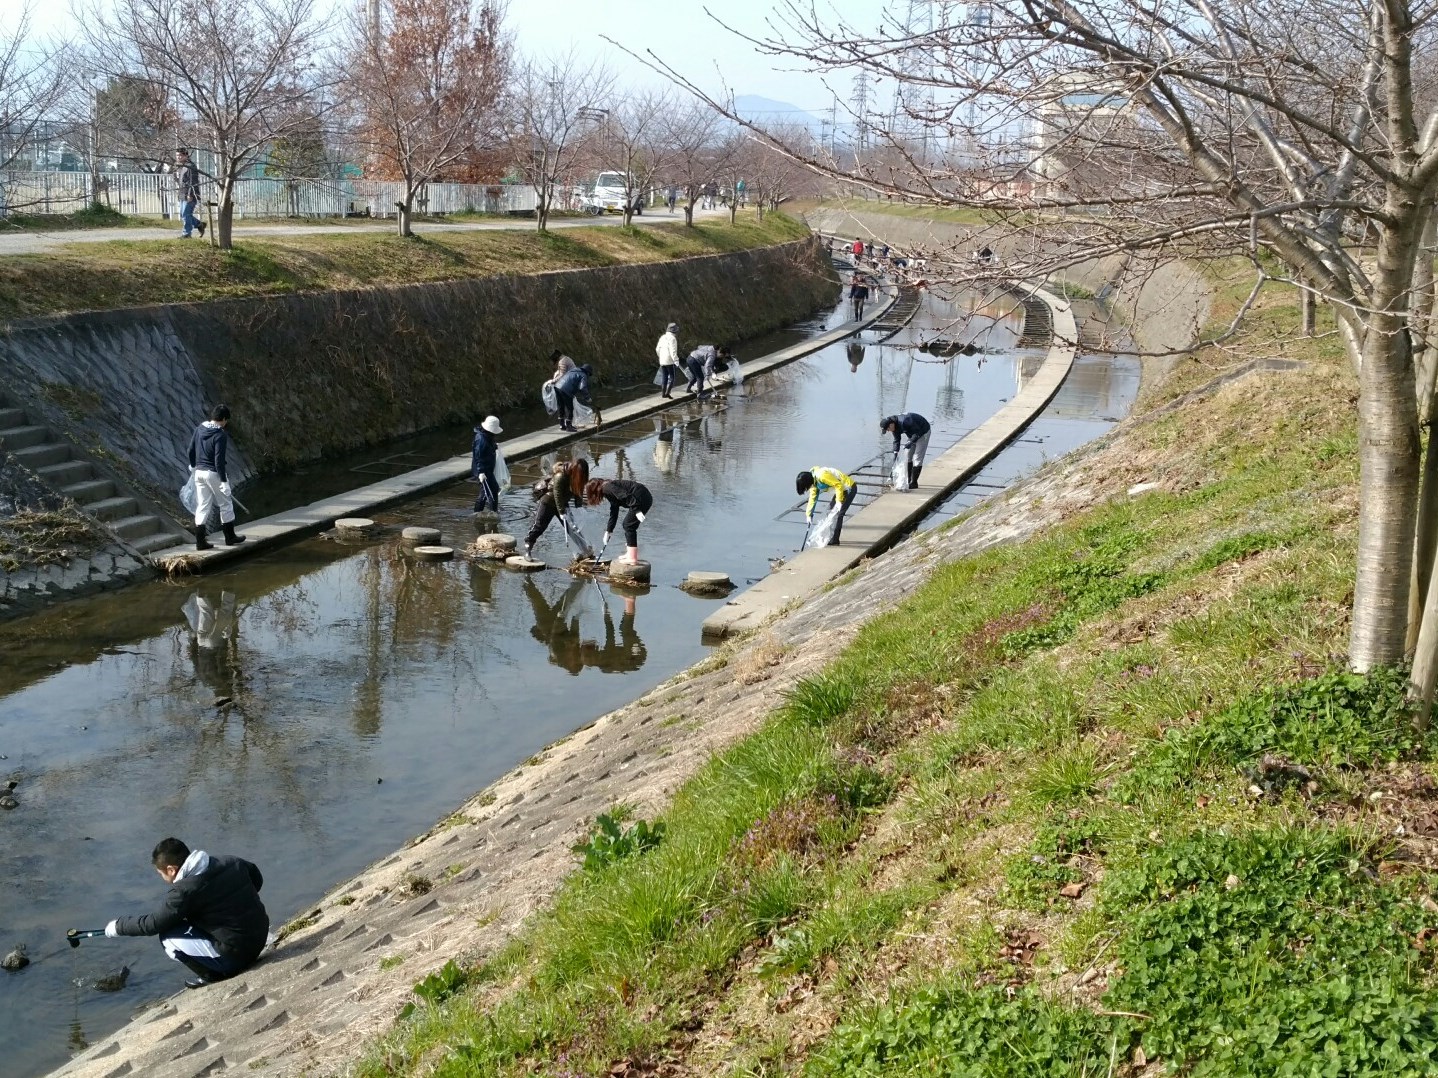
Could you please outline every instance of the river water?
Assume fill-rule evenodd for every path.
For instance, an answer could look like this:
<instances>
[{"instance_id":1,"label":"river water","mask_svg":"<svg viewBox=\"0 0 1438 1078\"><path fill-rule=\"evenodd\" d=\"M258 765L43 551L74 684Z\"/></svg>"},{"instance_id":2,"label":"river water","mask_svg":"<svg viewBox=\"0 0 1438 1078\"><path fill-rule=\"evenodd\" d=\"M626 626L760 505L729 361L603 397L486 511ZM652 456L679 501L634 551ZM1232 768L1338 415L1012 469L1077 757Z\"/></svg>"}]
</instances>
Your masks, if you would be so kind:
<instances>
[{"instance_id":1,"label":"river water","mask_svg":"<svg viewBox=\"0 0 1438 1078\"><path fill-rule=\"evenodd\" d=\"M72 951L62 933L154 907L165 888L148 864L149 847L166 835L257 861L267 877L263 895L275 926L432 823L540 748L638 696L704 656L699 626L716 601L691 598L676 586L691 569L724 570L741 585L767 574L772 560L792 556L803 531L793 473L818 463L858 471L881 451L880 418L910 409L930 416L934 457L994 412L1041 360L1041 353L1016 348L1018 319L1007 307L930 297L911 326L883 344L873 330L746 383L723 400L685 404L578 443L594 475L636 477L652 489L656 505L640 531L641 555L653 563L653 589L633 597L553 570L529 576L466 561L416 563L389 537L350 543L317 536L211 576L74 602L0 629L0 776L17 778L20 807L0 815L0 953L24 942L34 963L17 974L0 973L0 1057L9 1076L40 1075L179 985L184 971L149 940L93 940ZM1084 355L1046 413L928 522L932 524L1106 430L1129 409L1139 384L1136 361ZM251 509L281 508L452 453L469 439L464 430L421 439L245 493ZM457 548L473 537L472 487L461 484L380 515L386 523L436 525ZM958 318L990 351L943 362L912 347L952 328ZM521 488L502 504L505 530L522 535L532 502ZM535 548L553 566L568 562L557 523ZM837 311L757 347L775 347L842 321ZM92 981L123 964L132 970L123 991L97 992ZM536 414L503 416L509 434L541 421ZM596 541L604 522L598 509L587 511L586 532ZM545 462L516 462L517 483Z\"/></svg>"}]
</instances>

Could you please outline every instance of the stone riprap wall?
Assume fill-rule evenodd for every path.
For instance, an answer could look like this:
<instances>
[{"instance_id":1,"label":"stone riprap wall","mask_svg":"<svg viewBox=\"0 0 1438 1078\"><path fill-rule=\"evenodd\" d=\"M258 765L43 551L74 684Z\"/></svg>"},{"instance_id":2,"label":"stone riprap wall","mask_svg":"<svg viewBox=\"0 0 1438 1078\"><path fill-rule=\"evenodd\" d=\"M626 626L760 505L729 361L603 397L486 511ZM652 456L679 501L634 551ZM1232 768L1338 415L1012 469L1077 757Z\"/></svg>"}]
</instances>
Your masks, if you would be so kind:
<instances>
[{"instance_id":1,"label":"stone riprap wall","mask_svg":"<svg viewBox=\"0 0 1438 1078\"><path fill-rule=\"evenodd\" d=\"M452 422L467 420L537 396L553 347L595 366L601 405L604 380L631 380L655 365L654 344L669 320L681 322L681 343L722 342L766 332L802 318L836 297L837 278L815 239L770 248L659 263L369 289L170 305L14 322L0 336L0 362L11 398L163 505L173 505L193 427L213 402L224 400L234 410L232 481Z\"/></svg>"}]
</instances>

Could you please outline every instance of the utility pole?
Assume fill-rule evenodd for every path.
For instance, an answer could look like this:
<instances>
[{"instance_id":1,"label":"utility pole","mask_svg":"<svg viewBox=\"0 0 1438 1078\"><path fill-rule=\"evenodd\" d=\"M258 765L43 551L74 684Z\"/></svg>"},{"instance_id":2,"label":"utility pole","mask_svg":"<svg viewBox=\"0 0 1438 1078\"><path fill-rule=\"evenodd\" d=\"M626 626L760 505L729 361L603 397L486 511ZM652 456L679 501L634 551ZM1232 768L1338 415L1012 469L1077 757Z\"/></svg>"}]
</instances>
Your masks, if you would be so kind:
<instances>
[{"instance_id":1,"label":"utility pole","mask_svg":"<svg viewBox=\"0 0 1438 1078\"><path fill-rule=\"evenodd\" d=\"M851 104L856 126L855 143L856 159L867 147L868 125L868 106L869 86L867 70L862 69L854 76Z\"/></svg>"}]
</instances>

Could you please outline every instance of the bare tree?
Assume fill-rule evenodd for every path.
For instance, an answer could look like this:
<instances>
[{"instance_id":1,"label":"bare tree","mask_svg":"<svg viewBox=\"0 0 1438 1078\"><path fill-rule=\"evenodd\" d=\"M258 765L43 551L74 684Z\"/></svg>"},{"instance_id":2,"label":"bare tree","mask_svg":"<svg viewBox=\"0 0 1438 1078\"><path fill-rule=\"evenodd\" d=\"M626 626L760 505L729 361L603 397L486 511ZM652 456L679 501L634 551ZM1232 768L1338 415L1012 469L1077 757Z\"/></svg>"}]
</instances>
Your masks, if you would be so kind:
<instances>
[{"instance_id":1,"label":"bare tree","mask_svg":"<svg viewBox=\"0 0 1438 1078\"><path fill-rule=\"evenodd\" d=\"M622 172L625 177L624 223L627 227L632 221L634 207L641 203L644 193L652 189L667 161L668 144L664 137L666 117L675 106L672 95L643 93L625 98L609 115L606 165Z\"/></svg>"},{"instance_id":2,"label":"bare tree","mask_svg":"<svg viewBox=\"0 0 1438 1078\"><path fill-rule=\"evenodd\" d=\"M536 214L538 230L545 231L557 196L572 189L580 166L589 162L597 135L595 119L607 106L614 80L611 72L599 65L583 65L572 53L563 57L525 64L514 81L509 114L509 143L514 164L536 191Z\"/></svg>"},{"instance_id":3,"label":"bare tree","mask_svg":"<svg viewBox=\"0 0 1438 1078\"><path fill-rule=\"evenodd\" d=\"M67 61L67 51L60 46L32 40L30 7L27 3L9 28L0 32L0 170L8 169L23 161L34 148L47 118L66 92L74 75L74 65ZM0 205L0 209L19 207Z\"/></svg>"},{"instance_id":4,"label":"bare tree","mask_svg":"<svg viewBox=\"0 0 1438 1078\"><path fill-rule=\"evenodd\" d=\"M777 211L783 202L801 192L818 195L819 191L819 178L788 155L780 152L769 142L752 137L745 150L743 174L747 177L748 196L753 202L760 220L766 211ZM791 145L811 154L816 150L811 133L799 123L766 127L768 138L784 145Z\"/></svg>"},{"instance_id":5,"label":"bare tree","mask_svg":"<svg viewBox=\"0 0 1438 1078\"><path fill-rule=\"evenodd\" d=\"M352 108L357 111L357 130L370 158L368 171L404 182L404 197L398 205L399 235L411 235L411 213L416 194L425 184L443 177L447 170L471 158L477 149L493 145L502 134L498 107L511 62L511 44L503 28L504 8L500 0L391 0L385 13L373 21L362 9L352 17L345 50L348 59L344 83Z\"/></svg>"},{"instance_id":6,"label":"bare tree","mask_svg":"<svg viewBox=\"0 0 1438 1078\"><path fill-rule=\"evenodd\" d=\"M318 79L315 66L318 27L312 18L313 0L115 0L113 6L94 3L84 15L91 66L110 78L135 77L167 88L176 98L181 113L192 119L214 162L209 174L218 188L217 242L222 249L231 248L235 189L270 141L312 122Z\"/></svg>"},{"instance_id":7,"label":"bare tree","mask_svg":"<svg viewBox=\"0 0 1438 1078\"><path fill-rule=\"evenodd\" d=\"M1152 258L1237 255L1252 260L1254 292L1274 281L1311 291L1330 304L1359 379L1361 516L1349 661L1358 670L1403 660L1414 589L1428 601L1417 678L1431 695L1438 652L1438 598L1429 587L1438 527L1426 526L1417 545L1419 519L1432 520L1438 497L1421 487L1420 420L1430 425L1438 354L1433 337L1433 208L1438 189L1438 119L1427 74L1435 40L1430 8L1401 0L1372 5L1361 0L1224 0L1171 4L1142 0L993 0L982 5L936 6L932 28L911 28L890 15L877 33L826 20L812 6L786 3L763 50L824 70L861 69L904 87L899 105L873 132L883 151L845 168L770 137L769 143L808 166L878 195L916 203L980 206L1002 213L1007 230L1030 233L1010 271L1039 276L1110 253L1145 252ZM676 81L704 97L682 74L657 63ZM710 106L743 123L719 101Z\"/></svg>"},{"instance_id":8,"label":"bare tree","mask_svg":"<svg viewBox=\"0 0 1438 1078\"><path fill-rule=\"evenodd\" d=\"M684 194L686 201L684 209L686 226L692 227L694 208L705 186L715 179L716 149L722 141L726 124L712 109L692 102L669 113L665 127L665 140L669 150L668 173L676 187Z\"/></svg>"}]
</instances>

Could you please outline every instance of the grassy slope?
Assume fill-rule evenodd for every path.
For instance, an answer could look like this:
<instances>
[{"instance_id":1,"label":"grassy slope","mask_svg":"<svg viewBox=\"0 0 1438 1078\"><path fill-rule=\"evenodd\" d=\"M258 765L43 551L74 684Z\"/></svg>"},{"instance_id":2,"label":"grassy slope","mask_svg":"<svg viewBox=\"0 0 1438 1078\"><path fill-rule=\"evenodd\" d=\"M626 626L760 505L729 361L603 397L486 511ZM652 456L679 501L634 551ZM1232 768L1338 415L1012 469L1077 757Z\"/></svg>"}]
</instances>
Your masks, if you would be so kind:
<instances>
[{"instance_id":1,"label":"grassy slope","mask_svg":"<svg viewBox=\"0 0 1438 1078\"><path fill-rule=\"evenodd\" d=\"M361 287L656 261L759 247L799 238L807 232L803 225L783 215L767 214L761 224L749 213L735 224L706 222L688 230L680 224L579 228L541 233L531 229L433 233L407 238L381 233L324 234L241 240L232 252L222 252L205 244L125 240L77 245L61 254L17 255L0 259L0 320L63 312L296 291Z\"/></svg>"},{"instance_id":2,"label":"grassy slope","mask_svg":"<svg viewBox=\"0 0 1438 1078\"><path fill-rule=\"evenodd\" d=\"M764 730L726 752L677 794L659 846L577 874L522 940L479 968L455 968L424 983L416 1011L366 1060L362 1074L949 1074L953 1075L1206 1074L1423 1074L1435 1069L1432 861L1416 830L1430 829L1428 752L1408 730L1398 675L1358 678L1326 671L1345 639L1356 522L1356 439L1350 375L1331 342L1273 343L1295 314L1279 294L1259 311L1245 342L1258 355L1284 351L1311 363L1303 373L1263 376L1153 412L1246 356L1210 354L1185 363L1088 465L1161 480L1165 491L1103 503L1032 539L942 567L897 610L873 620L839 661L798 685Z\"/></svg>"}]
</instances>

